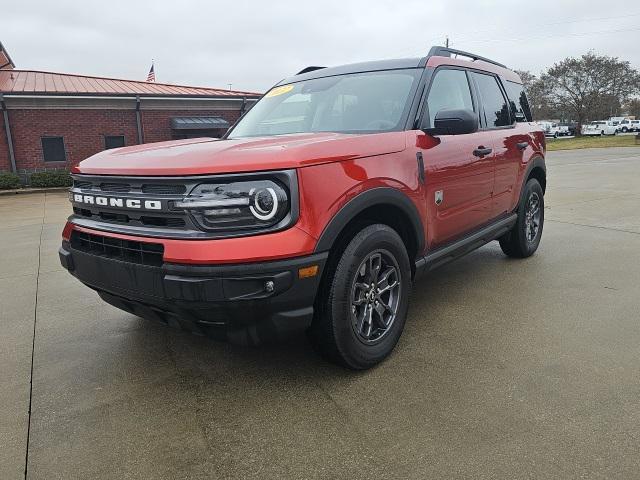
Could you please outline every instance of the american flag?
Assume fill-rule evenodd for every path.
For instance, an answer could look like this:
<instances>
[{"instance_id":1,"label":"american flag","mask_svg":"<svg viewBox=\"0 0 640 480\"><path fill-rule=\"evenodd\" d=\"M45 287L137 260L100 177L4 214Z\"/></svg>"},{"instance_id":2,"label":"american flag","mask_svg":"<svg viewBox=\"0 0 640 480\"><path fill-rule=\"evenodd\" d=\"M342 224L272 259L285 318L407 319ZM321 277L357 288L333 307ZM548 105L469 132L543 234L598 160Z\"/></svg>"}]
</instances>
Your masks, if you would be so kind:
<instances>
[{"instance_id":1,"label":"american flag","mask_svg":"<svg viewBox=\"0 0 640 480\"><path fill-rule=\"evenodd\" d=\"M146 82L155 82L156 78L155 77L154 66L153 62L152 65L148 74Z\"/></svg>"}]
</instances>

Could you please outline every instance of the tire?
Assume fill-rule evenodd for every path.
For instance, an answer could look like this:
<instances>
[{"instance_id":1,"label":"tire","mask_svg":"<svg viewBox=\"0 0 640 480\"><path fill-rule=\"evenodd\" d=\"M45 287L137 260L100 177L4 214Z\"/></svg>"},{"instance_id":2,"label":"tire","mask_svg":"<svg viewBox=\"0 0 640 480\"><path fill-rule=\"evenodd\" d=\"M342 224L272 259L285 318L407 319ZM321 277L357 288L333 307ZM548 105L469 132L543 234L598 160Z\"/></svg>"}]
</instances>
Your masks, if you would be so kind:
<instances>
[{"instance_id":1,"label":"tire","mask_svg":"<svg viewBox=\"0 0 640 480\"><path fill-rule=\"evenodd\" d=\"M601 131L601 136L604 136L605 134L604 130Z\"/></svg>"},{"instance_id":2,"label":"tire","mask_svg":"<svg viewBox=\"0 0 640 480\"><path fill-rule=\"evenodd\" d=\"M544 223L544 194L541 186L537 179L532 178L526 183L517 213L518 216L517 221L512 230L499 239L500 247L505 255L515 258L525 258L534 254L538 247L541 239ZM532 206L537 200L537 209L533 214ZM535 234L533 234L533 228L535 228ZM532 226L537 224L537 228ZM527 218L531 218L530 222Z\"/></svg>"},{"instance_id":3,"label":"tire","mask_svg":"<svg viewBox=\"0 0 640 480\"><path fill-rule=\"evenodd\" d=\"M309 331L310 339L318 351L326 358L333 362L355 370L361 370L373 367L389 355L395 346L403 330L407 314L411 284L411 269L406 248L402 240L395 230L383 224L372 224L361 229L343 250L339 259L326 273L316 301L316 314ZM378 291L369 288L375 274L378 279ZM388 305L388 311L380 303ZM385 320L389 326L384 326Z\"/></svg>"},{"instance_id":4,"label":"tire","mask_svg":"<svg viewBox=\"0 0 640 480\"><path fill-rule=\"evenodd\" d=\"M558 132L554 133L553 138L556 139L558 138L558 133L556 133Z\"/></svg>"},{"instance_id":5,"label":"tire","mask_svg":"<svg viewBox=\"0 0 640 480\"><path fill-rule=\"evenodd\" d=\"M622 129L622 133L626 133L628 132L628 128L627 127L623 127Z\"/></svg>"}]
</instances>

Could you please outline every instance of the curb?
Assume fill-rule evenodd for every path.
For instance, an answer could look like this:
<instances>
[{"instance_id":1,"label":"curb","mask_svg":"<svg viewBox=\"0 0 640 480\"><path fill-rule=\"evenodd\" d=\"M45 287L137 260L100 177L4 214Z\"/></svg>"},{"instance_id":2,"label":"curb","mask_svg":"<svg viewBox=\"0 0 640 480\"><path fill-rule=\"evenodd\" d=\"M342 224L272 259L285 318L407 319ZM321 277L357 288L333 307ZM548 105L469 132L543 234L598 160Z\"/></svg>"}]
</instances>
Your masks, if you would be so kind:
<instances>
[{"instance_id":1,"label":"curb","mask_svg":"<svg viewBox=\"0 0 640 480\"><path fill-rule=\"evenodd\" d=\"M20 194L41 193L61 191L68 191L70 187L51 187L49 188L29 188L10 190L0 190L0 196L4 196Z\"/></svg>"}]
</instances>

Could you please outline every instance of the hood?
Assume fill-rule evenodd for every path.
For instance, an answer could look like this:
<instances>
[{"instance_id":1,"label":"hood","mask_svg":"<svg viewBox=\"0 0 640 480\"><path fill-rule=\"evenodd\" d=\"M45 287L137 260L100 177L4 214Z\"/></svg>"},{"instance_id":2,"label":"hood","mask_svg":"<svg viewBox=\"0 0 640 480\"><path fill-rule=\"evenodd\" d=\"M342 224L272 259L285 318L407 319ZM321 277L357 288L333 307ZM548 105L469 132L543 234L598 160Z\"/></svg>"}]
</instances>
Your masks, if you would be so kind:
<instances>
[{"instance_id":1,"label":"hood","mask_svg":"<svg viewBox=\"0 0 640 480\"><path fill-rule=\"evenodd\" d=\"M235 139L231 140L195 139L154 143L103 151L83 161L74 169L74 173L114 175L163 176L233 173L296 168L318 164L348 160L402 151L406 144L406 132L392 132L376 134L344 134L328 133L299 134L267 137Z\"/></svg>"}]
</instances>

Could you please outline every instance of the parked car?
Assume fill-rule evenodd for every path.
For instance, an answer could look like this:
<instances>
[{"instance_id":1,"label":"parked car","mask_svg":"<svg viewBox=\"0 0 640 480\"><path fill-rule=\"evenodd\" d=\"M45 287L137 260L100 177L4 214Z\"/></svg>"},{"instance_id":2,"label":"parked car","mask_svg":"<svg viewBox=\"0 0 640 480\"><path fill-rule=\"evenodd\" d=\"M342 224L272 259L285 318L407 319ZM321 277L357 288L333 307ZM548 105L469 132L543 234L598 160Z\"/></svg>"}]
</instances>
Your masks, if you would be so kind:
<instances>
[{"instance_id":1,"label":"parked car","mask_svg":"<svg viewBox=\"0 0 640 480\"><path fill-rule=\"evenodd\" d=\"M630 126L629 131L634 132L640 132L640 120L631 120L630 122Z\"/></svg>"},{"instance_id":2,"label":"parked car","mask_svg":"<svg viewBox=\"0 0 640 480\"><path fill-rule=\"evenodd\" d=\"M568 135L573 136L577 135L578 130L578 126L577 123L573 122L562 122L558 125L561 125L559 126L565 128L568 133Z\"/></svg>"},{"instance_id":3,"label":"parked car","mask_svg":"<svg viewBox=\"0 0 640 480\"><path fill-rule=\"evenodd\" d=\"M536 123L538 123L544 132L545 136L550 137L556 138L564 134L563 130L561 128L558 123L547 121L540 121ZM568 130L565 130L566 134L568 134Z\"/></svg>"},{"instance_id":4,"label":"parked car","mask_svg":"<svg viewBox=\"0 0 640 480\"><path fill-rule=\"evenodd\" d=\"M517 258L530 257L538 248L543 230L546 177L544 134L533 122L520 77L501 64L470 53L434 46L425 58L380 61L329 68L310 67L274 86L222 139L193 139L112 149L96 154L74 167L70 200L74 209L63 231L59 259L69 272L111 304L133 314L238 343L254 344L306 329L314 345L328 358L351 369L366 369L383 360L394 348L404 328L412 285L418 277L497 238L504 254Z\"/></svg>"},{"instance_id":5,"label":"parked car","mask_svg":"<svg viewBox=\"0 0 640 480\"><path fill-rule=\"evenodd\" d=\"M590 135L594 136L609 135L615 135L618 129L616 122L610 121L593 121L589 123L582 126L582 135Z\"/></svg>"}]
</instances>

